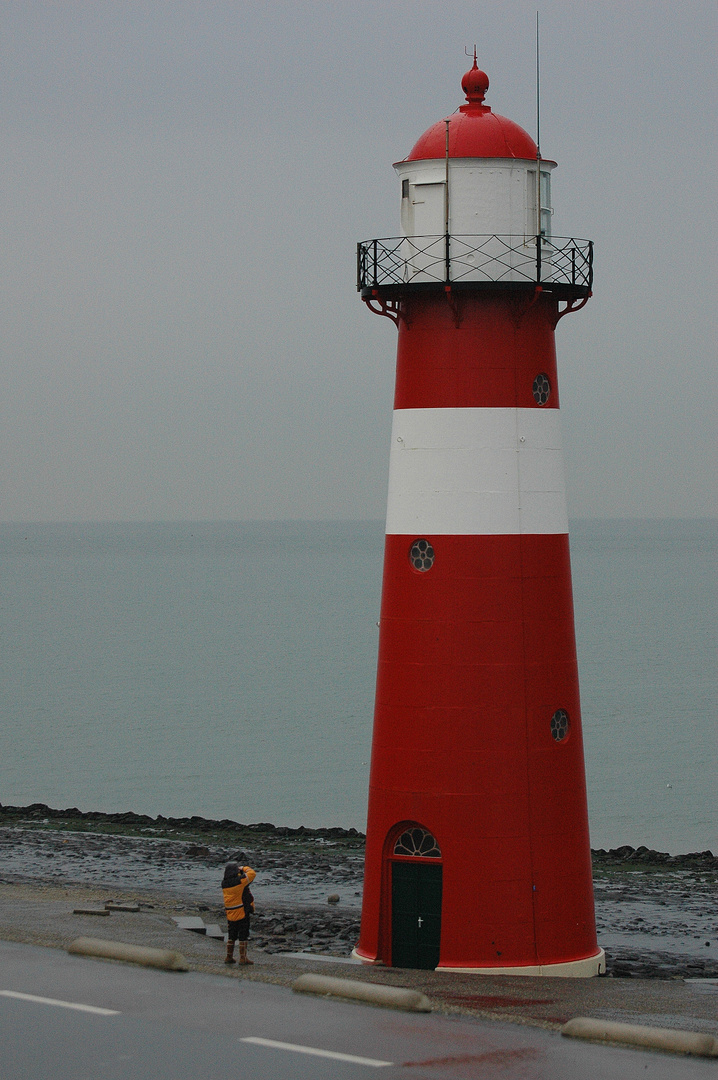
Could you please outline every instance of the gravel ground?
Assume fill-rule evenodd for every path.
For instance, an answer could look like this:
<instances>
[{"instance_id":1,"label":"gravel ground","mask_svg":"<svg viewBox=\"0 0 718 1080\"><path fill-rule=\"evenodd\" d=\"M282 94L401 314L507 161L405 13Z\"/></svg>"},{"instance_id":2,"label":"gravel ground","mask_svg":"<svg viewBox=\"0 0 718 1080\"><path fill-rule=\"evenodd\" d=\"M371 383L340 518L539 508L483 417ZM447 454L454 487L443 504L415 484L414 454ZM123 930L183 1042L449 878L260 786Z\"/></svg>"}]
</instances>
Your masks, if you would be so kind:
<instances>
[{"instance_id":1,"label":"gravel ground","mask_svg":"<svg viewBox=\"0 0 718 1080\"><path fill-rule=\"evenodd\" d=\"M243 826L233 822L207 822L200 819L152 819L134 815L81 814L77 811L51 811L48 807L0 808L0 937L32 931L31 919L12 916L14 889L24 887L39 898L38 913L47 909L43 896L61 904L63 890L74 897L83 891L101 901L114 898L142 900L145 914L200 915L206 923L224 923L219 886L224 864L235 857L259 871L253 890L257 908L252 929L252 949L266 958L295 950L347 958L358 937L363 866L363 838L353 830L276 830L272 825ZM607 950L608 974L614 977L718 979L718 861L710 852L678 857L626 847L613 852L594 852L594 880L599 943ZM115 927L120 916L115 912L110 918L95 918L95 936L104 936L110 920ZM217 944L198 938L216 952ZM199 936L184 932L185 939Z\"/></svg>"}]
</instances>

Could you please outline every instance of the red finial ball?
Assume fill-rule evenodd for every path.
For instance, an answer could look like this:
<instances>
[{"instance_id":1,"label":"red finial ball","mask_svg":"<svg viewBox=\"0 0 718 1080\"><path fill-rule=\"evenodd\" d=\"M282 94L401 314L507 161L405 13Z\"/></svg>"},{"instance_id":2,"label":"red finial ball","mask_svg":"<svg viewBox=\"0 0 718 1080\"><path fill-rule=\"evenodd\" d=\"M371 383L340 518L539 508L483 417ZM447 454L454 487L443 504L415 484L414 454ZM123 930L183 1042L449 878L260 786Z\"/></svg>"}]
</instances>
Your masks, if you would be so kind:
<instances>
[{"instance_id":1,"label":"red finial ball","mask_svg":"<svg viewBox=\"0 0 718 1080\"><path fill-rule=\"evenodd\" d=\"M489 85L489 79L485 72L479 69L475 57L472 69L463 76L461 85L467 99L470 104L482 104Z\"/></svg>"}]
</instances>

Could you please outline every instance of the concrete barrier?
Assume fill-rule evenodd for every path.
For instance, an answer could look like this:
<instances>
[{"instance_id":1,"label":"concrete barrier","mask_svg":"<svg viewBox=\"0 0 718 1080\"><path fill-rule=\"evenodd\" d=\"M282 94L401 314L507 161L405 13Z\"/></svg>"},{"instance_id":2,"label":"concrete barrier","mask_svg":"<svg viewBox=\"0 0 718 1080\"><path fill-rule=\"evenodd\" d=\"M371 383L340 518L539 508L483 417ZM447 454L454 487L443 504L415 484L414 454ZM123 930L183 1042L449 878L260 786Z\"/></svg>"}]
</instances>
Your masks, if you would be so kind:
<instances>
[{"instance_id":1,"label":"concrete barrier","mask_svg":"<svg viewBox=\"0 0 718 1080\"><path fill-rule=\"evenodd\" d=\"M184 956L177 951L160 949L120 942L84 937L80 937L71 943L67 951L74 955L82 955L115 960L173 971L189 971L189 966Z\"/></svg>"},{"instance_id":2,"label":"concrete barrier","mask_svg":"<svg viewBox=\"0 0 718 1080\"><path fill-rule=\"evenodd\" d=\"M659 1028L608 1021L585 1017L578 1017L570 1020L561 1028L561 1034L566 1037L579 1038L591 1041L613 1042L675 1053L706 1057L718 1057L718 1041L711 1035L672 1029Z\"/></svg>"},{"instance_id":3,"label":"concrete barrier","mask_svg":"<svg viewBox=\"0 0 718 1080\"><path fill-rule=\"evenodd\" d=\"M379 1006L409 1011L430 1012L432 1008L427 997L417 991L381 984L368 983L311 973L307 973L299 977L292 985L292 989L297 992L331 996L360 1001Z\"/></svg>"}]
</instances>

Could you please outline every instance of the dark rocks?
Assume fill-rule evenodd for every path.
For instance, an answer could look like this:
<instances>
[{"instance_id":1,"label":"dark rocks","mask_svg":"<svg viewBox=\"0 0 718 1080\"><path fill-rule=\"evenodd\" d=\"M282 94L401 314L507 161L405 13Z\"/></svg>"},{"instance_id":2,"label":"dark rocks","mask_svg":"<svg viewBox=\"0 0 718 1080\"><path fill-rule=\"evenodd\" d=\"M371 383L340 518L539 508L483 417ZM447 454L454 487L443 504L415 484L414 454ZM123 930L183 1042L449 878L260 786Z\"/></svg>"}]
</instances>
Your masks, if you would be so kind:
<instances>
[{"instance_id":1,"label":"dark rocks","mask_svg":"<svg viewBox=\"0 0 718 1080\"><path fill-rule=\"evenodd\" d=\"M649 866L669 866L690 869L703 868L713 870L718 869L718 857L709 850L679 855L672 855L642 846L636 849L628 845L612 849L598 849L591 852L594 865L601 865L615 863L636 862Z\"/></svg>"},{"instance_id":2,"label":"dark rocks","mask_svg":"<svg viewBox=\"0 0 718 1080\"><path fill-rule=\"evenodd\" d=\"M699 957L652 952L648 954L639 950L614 948L606 953L607 969L607 976L617 978L665 979L718 978L718 963Z\"/></svg>"},{"instance_id":3,"label":"dark rocks","mask_svg":"<svg viewBox=\"0 0 718 1080\"><path fill-rule=\"evenodd\" d=\"M0 823L25 820L53 822L57 824L64 822L93 824L97 826L120 825L126 828L154 827L161 832L220 833L234 833L243 832L270 837L303 838L320 838L330 840L364 840L364 835L353 828L347 829L336 827L314 829L304 826L293 828L265 822L242 824L230 819L213 820L196 816L175 818L159 815L155 818L131 812L107 813L96 811L81 811L75 807L64 809L53 809L42 803L36 803L26 807L6 806L0 805Z\"/></svg>"},{"instance_id":4,"label":"dark rocks","mask_svg":"<svg viewBox=\"0 0 718 1080\"><path fill-rule=\"evenodd\" d=\"M347 957L358 939L359 929L359 912L345 915L329 914L326 909L316 908L302 909L302 918L297 920L297 911L271 909L255 915L252 921L252 935L258 947L262 947L268 952L310 951Z\"/></svg>"}]
</instances>

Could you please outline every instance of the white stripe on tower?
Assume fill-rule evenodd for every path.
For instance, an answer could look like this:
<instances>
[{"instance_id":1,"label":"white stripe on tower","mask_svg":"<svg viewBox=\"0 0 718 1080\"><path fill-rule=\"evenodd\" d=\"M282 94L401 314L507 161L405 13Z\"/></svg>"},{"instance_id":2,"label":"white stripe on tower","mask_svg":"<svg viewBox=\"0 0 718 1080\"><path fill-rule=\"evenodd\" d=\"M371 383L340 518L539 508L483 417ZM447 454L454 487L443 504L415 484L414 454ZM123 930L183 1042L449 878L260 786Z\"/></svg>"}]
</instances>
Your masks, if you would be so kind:
<instances>
[{"instance_id":1,"label":"white stripe on tower","mask_svg":"<svg viewBox=\"0 0 718 1080\"><path fill-rule=\"evenodd\" d=\"M394 414L391 444L388 506L386 530L388 534L500 535L517 534L563 534L568 532L560 418L558 409L488 408L397 409Z\"/></svg>"}]
</instances>

